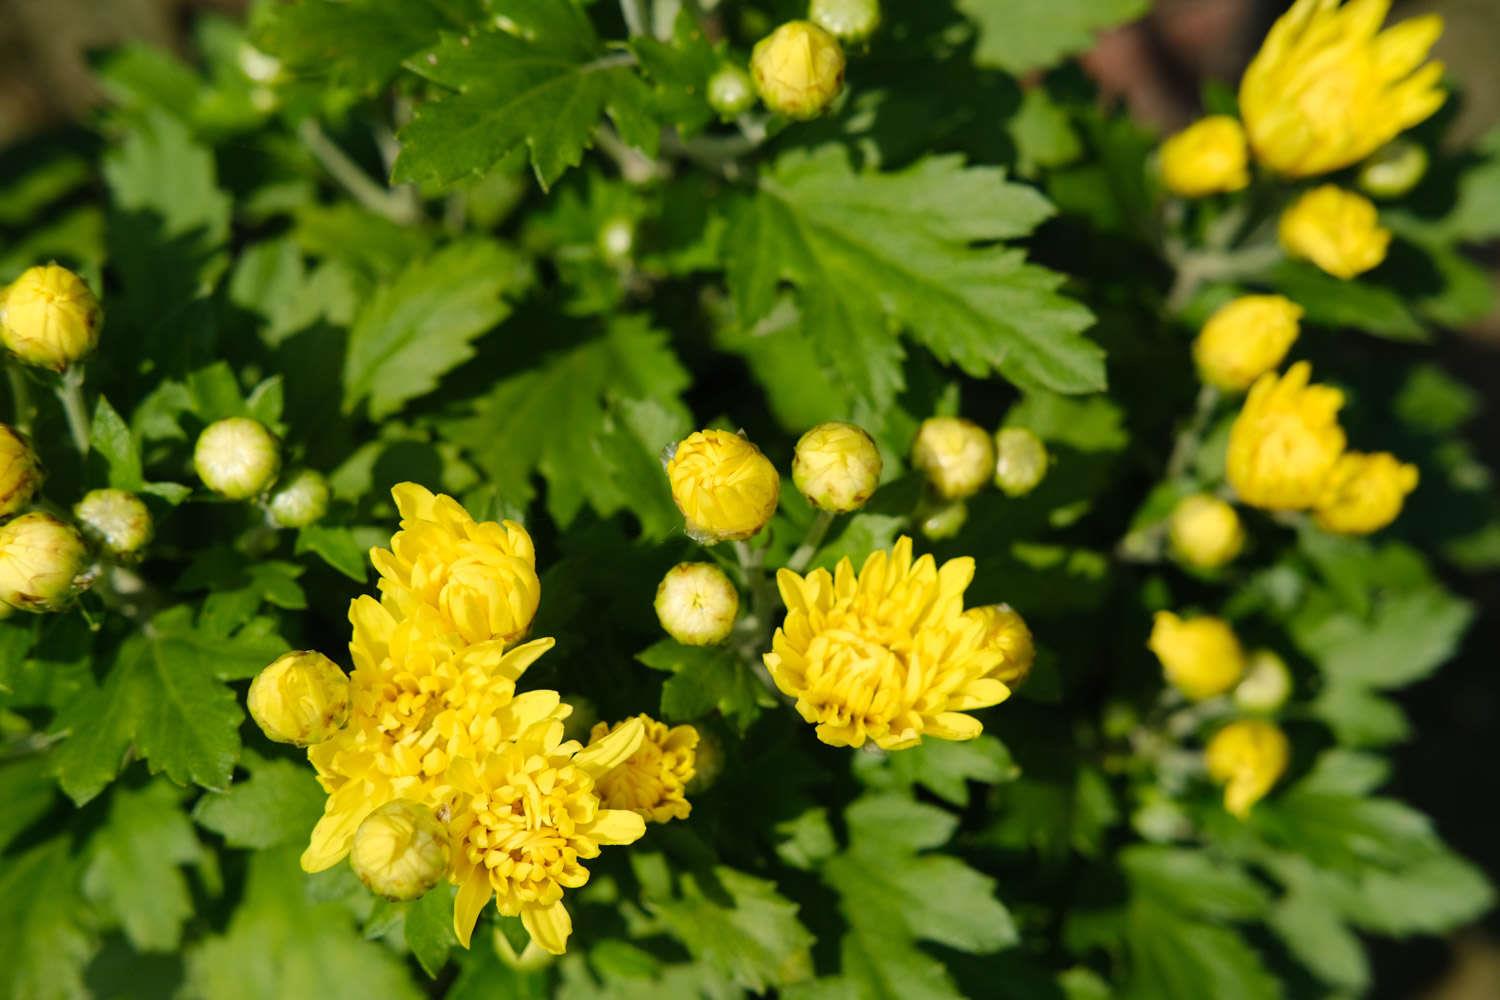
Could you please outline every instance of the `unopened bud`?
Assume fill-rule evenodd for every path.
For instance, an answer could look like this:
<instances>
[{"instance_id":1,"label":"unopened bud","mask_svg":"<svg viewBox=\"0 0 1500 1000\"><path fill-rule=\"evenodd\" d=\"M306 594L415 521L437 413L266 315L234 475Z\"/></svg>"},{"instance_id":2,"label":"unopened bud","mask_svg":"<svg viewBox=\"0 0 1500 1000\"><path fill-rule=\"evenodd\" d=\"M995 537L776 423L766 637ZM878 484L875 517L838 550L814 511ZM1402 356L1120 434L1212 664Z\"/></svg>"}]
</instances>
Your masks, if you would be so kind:
<instances>
[{"instance_id":1,"label":"unopened bud","mask_svg":"<svg viewBox=\"0 0 1500 1000\"><path fill-rule=\"evenodd\" d=\"M912 450L912 465L924 473L936 493L945 499L962 499L977 493L995 472L996 464L994 446L990 435L972 421L955 417L932 417L925 420L919 428Z\"/></svg>"},{"instance_id":2,"label":"unopened bud","mask_svg":"<svg viewBox=\"0 0 1500 1000\"><path fill-rule=\"evenodd\" d=\"M314 470L304 469L283 480L273 492L268 505L270 515L275 524L283 528L299 528L308 526L320 520L327 511L330 492L326 479Z\"/></svg>"},{"instance_id":3,"label":"unopened bud","mask_svg":"<svg viewBox=\"0 0 1500 1000\"><path fill-rule=\"evenodd\" d=\"M881 9L878 0L811 0L808 18L846 44L867 41L874 33L881 22Z\"/></svg>"},{"instance_id":4,"label":"unopened bud","mask_svg":"<svg viewBox=\"0 0 1500 1000\"><path fill-rule=\"evenodd\" d=\"M267 738L277 742L306 746L322 742L333 736L347 721L350 704L349 680L343 671L327 657L315 651L295 651L284 654L260 671L251 683L247 698L250 714Z\"/></svg>"},{"instance_id":5,"label":"unopened bud","mask_svg":"<svg viewBox=\"0 0 1500 1000\"><path fill-rule=\"evenodd\" d=\"M942 541L956 536L967 520L967 505L961 501L954 501L943 505L923 515L920 521L920 529L925 537L934 541Z\"/></svg>"},{"instance_id":6,"label":"unopened bud","mask_svg":"<svg viewBox=\"0 0 1500 1000\"><path fill-rule=\"evenodd\" d=\"M795 485L815 508L844 514L858 509L866 503L877 487L882 469L882 460L874 442L868 433L853 424L834 421L817 425L802 436L795 449L792 471Z\"/></svg>"},{"instance_id":7,"label":"unopened bud","mask_svg":"<svg viewBox=\"0 0 1500 1000\"><path fill-rule=\"evenodd\" d=\"M837 39L822 27L805 20L794 20L784 24L757 43L752 52L751 71L757 89L767 108L795 119L808 119L818 116L837 96L843 85L845 58Z\"/></svg>"},{"instance_id":8,"label":"unopened bud","mask_svg":"<svg viewBox=\"0 0 1500 1000\"><path fill-rule=\"evenodd\" d=\"M208 426L199 436L194 451L194 467L199 477L210 490L232 500L243 500L263 492L274 481L280 465L280 449L276 437L260 422L250 418L236 417L220 420Z\"/></svg>"},{"instance_id":9,"label":"unopened bud","mask_svg":"<svg viewBox=\"0 0 1500 1000\"><path fill-rule=\"evenodd\" d=\"M16 518L0 528L0 602L17 610L43 612L62 610L90 582L86 574L88 555L84 540L76 529L49 514L33 511Z\"/></svg>"},{"instance_id":10,"label":"unopened bud","mask_svg":"<svg viewBox=\"0 0 1500 1000\"><path fill-rule=\"evenodd\" d=\"M74 506L74 514L84 535L105 551L114 556L129 556L137 553L149 543L153 535L153 519L147 507L135 494L120 489L107 488L90 491Z\"/></svg>"},{"instance_id":11,"label":"unopened bud","mask_svg":"<svg viewBox=\"0 0 1500 1000\"><path fill-rule=\"evenodd\" d=\"M38 460L29 443L21 434L8 425L0 424L0 518L7 517L25 508L30 502L42 482L42 473Z\"/></svg>"},{"instance_id":12,"label":"unopened bud","mask_svg":"<svg viewBox=\"0 0 1500 1000\"><path fill-rule=\"evenodd\" d=\"M602 259L614 266L629 260L635 241L635 225L630 218L623 216L614 216L604 222L597 233L597 244Z\"/></svg>"},{"instance_id":13,"label":"unopened bud","mask_svg":"<svg viewBox=\"0 0 1500 1000\"><path fill-rule=\"evenodd\" d=\"M1044 443L1035 433L1023 427L1003 427L995 435L996 460L994 478L995 485L1010 497L1019 497L1030 493L1045 477L1050 461L1050 457Z\"/></svg>"},{"instance_id":14,"label":"unopened bud","mask_svg":"<svg viewBox=\"0 0 1500 1000\"><path fill-rule=\"evenodd\" d=\"M723 118L732 118L749 110L755 100L754 86L749 74L736 65L726 63L714 72L708 82L708 99L711 107Z\"/></svg>"},{"instance_id":15,"label":"unopened bud","mask_svg":"<svg viewBox=\"0 0 1500 1000\"><path fill-rule=\"evenodd\" d=\"M665 467L674 501L683 514L689 536L705 544L749 538L762 529L775 513L780 497L780 476L769 460L743 435L721 430L706 430L693 433L674 447Z\"/></svg>"},{"instance_id":16,"label":"unopened bud","mask_svg":"<svg viewBox=\"0 0 1500 1000\"><path fill-rule=\"evenodd\" d=\"M1292 677L1284 660L1274 652L1262 649L1252 652L1247 659L1246 673L1233 692L1234 701L1242 708L1250 712L1267 713L1275 712L1285 704L1292 692Z\"/></svg>"},{"instance_id":17,"label":"unopened bud","mask_svg":"<svg viewBox=\"0 0 1500 1000\"><path fill-rule=\"evenodd\" d=\"M1403 139L1398 139L1388 144L1370 157L1359 170L1357 185L1366 193L1374 197L1385 199L1399 198L1410 192L1424 177L1429 163L1428 153L1420 144Z\"/></svg>"},{"instance_id":18,"label":"unopened bud","mask_svg":"<svg viewBox=\"0 0 1500 1000\"><path fill-rule=\"evenodd\" d=\"M1232 561L1243 548L1245 537L1240 518L1234 508L1221 498L1208 494L1195 494L1180 499L1169 518L1169 536L1172 552L1181 563L1201 569L1215 569Z\"/></svg>"},{"instance_id":19,"label":"unopened bud","mask_svg":"<svg viewBox=\"0 0 1500 1000\"><path fill-rule=\"evenodd\" d=\"M392 901L407 901L419 898L435 886L448 874L451 849L448 831L428 806L410 800L398 799L386 803L369 814L355 831L350 850L351 867L364 885L378 895Z\"/></svg>"},{"instance_id":20,"label":"unopened bud","mask_svg":"<svg viewBox=\"0 0 1500 1000\"><path fill-rule=\"evenodd\" d=\"M9 350L24 363L60 371L88 356L97 346L102 320L102 311L96 297L79 276L57 264L31 267L0 294L0 336Z\"/></svg>"},{"instance_id":21,"label":"unopened bud","mask_svg":"<svg viewBox=\"0 0 1500 1000\"><path fill-rule=\"evenodd\" d=\"M672 638L685 645L700 646L716 644L727 638L733 628L739 609L739 595L734 585L719 567L709 563L681 563L667 572L658 588L654 605L657 616L663 628Z\"/></svg>"},{"instance_id":22,"label":"unopened bud","mask_svg":"<svg viewBox=\"0 0 1500 1000\"><path fill-rule=\"evenodd\" d=\"M985 649L1000 652L1002 661L990 671L989 675L1010 686L1016 686L1028 676L1035 661L1035 648L1033 636L1021 615L1007 604L997 604L970 609L965 614L981 621L985 629L982 645Z\"/></svg>"}]
</instances>

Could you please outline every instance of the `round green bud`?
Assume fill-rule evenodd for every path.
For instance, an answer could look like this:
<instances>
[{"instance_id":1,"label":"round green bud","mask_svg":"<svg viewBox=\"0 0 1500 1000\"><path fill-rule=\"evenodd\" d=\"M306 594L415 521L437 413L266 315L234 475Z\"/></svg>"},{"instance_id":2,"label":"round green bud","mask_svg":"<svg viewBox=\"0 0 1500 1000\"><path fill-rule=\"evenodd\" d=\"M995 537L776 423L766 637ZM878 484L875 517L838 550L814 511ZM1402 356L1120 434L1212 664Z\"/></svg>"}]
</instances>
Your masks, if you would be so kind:
<instances>
[{"instance_id":1,"label":"round green bud","mask_svg":"<svg viewBox=\"0 0 1500 1000\"><path fill-rule=\"evenodd\" d=\"M831 420L815 426L800 438L795 449L792 468L794 484L812 505L821 510L837 513L846 513L859 509L868 501L878 485L882 467L882 459L871 436L857 425Z\"/></svg>"},{"instance_id":2,"label":"round green bud","mask_svg":"<svg viewBox=\"0 0 1500 1000\"><path fill-rule=\"evenodd\" d=\"M102 311L95 295L78 275L55 263L28 269L0 294L0 339L16 357L27 364L60 371L88 356L97 345L102 324Z\"/></svg>"},{"instance_id":3,"label":"round green bud","mask_svg":"<svg viewBox=\"0 0 1500 1000\"><path fill-rule=\"evenodd\" d=\"M1050 463L1050 457L1042 440L1030 430L1020 427L1003 427L995 435L996 463L994 477L995 485L1009 497L1019 497L1030 493L1044 478Z\"/></svg>"},{"instance_id":4,"label":"round green bud","mask_svg":"<svg viewBox=\"0 0 1500 1000\"><path fill-rule=\"evenodd\" d=\"M878 0L811 0L808 18L846 44L867 41L878 28L881 21L881 9Z\"/></svg>"},{"instance_id":5,"label":"round green bud","mask_svg":"<svg viewBox=\"0 0 1500 1000\"><path fill-rule=\"evenodd\" d=\"M1413 189L1425 175L1429 164L1429 155L1423 146L1409 140L1397 139L1378 150L1361 166L1357 179L1358 186L1366 193L1376 198L1391 199L1402 197Z\"/></svg>"},{"instance_id":6,"label":"round green bud","mask_svg":"<svg viewBox=\"0 0 1500 1000\"><path fill-rule=\"evenodd\" d=\"M25 508L30 502L42 483L43 476L39 461L26 438L9 425L0 424L0 518L7 517Z\"/></svg>"},{"instance_id":7,"label":"round green bud","mask_svg":"<svg viewBox=\"0 0 1500 1000\"><path fill-rule=\"evenodd\" d=\"M199 436L194 451L194 467L201 481L212 491L231 500L243 500L263 492L274 481L280 465L280 448L276 437L260 422L250 418L236 417L220 420L208 426Z\"/></svg>"},{"instance_id":8,"label":"round green bud","mask_svg":"<svg viewBox=\"0 0 1500 1000\"><path fill-rule=\"evenodd\" d=\"M317 651L294 651L282 655L260 671L251 683L247 698L248 711L269 740L300 746L307 746L322 742L333 736L347 722L350 706L350 688L348 678L340 668L327 657Z\"/></svg>"},{"instance_id":9,"label":"round green bud","mask_svg":"<svg viewBox=\"0 0 1500 1000\"><path fill-rule=\"evenodd\" d=\"M63 610L93 579L88 574L88 552L84 540L76 529L47 513L31 512L16 518L0 528L0 602L16 610L42 612Z\"/></svg>"},{"instance_id":10,"label":"round green bud","mask_svg":"<svg viewBox=\"0 0 1500 1000\"><path fill-rule=\"evenodd\" d=\"M135 555L150 542L153 536L153 520L149 510L139 497L127 491L113 488L91 490L75 505L73 513L84 535L109 554L118 557Z\"/></svg>"},{"instance_id":11,"label":"round green bud","mask_svg":"<svg viewBox=\"0 0 1500 1000\"><path fill-rule=\"evenodd\" d=\"M966 419L946 416L936 416L923 420L912 446L911 459L912 466L923 472L934 492L946 501L964 499L978 492L995 472L996 460L992 438L982 427Z\"/></svg>"},{"instance_id":12,"label":"round green bud","mask_svg":"<svg viewBox=\"0 0 1500 1000\"><path fill-rule=\"evenodd\" d=\"M397 799L386 803L369 814L356 830L350 848L351 867L364 885L379 896L394 901L409 901L422 897L448 875L451 848L448 830L430 808L420 803L404 799Z\"/></svg>"},{"instance_id":13,"label":"round green bud","mask_svg":"<svg viewBox=\"0 0 1500 1000\"><path fill-rule=\"evenodd\" d=\"M635 243L635 224L630 218L623 216L613 216L604 222L597 234L597 244L600 255L607 262L613 265L619 265L629 260Z\"/></svg>"},{"instance_id":14,"label":"round green bud","mask_svg":"<svg viewBox=\"0 0 1500 1000\"><path fill-rule=\"evenodd\" d=\"M733 118L749 110L755 102L754 84L748 73L737 65L727 63L720 66L708 80L708 100L711 107L724 119Z\"/></svg>"},{"instance_id":15,"label":"round green bud","mask_svg":"<svg viewBox=\"0 0 1500 1000\"><path fill-rule=\"evenodd\" d=\"M284 528L299 528L308 526L320 520L327 511L330 493L326 479L319 473L310 469L304 469L282 480L272 494L268 506L270 517L277 526Z\"/></svg>"},{"instance_id":16,"label":"round green bud","mask_svg":"<svg viewBox=\"0 0 1500 1000\"><path fill-rule=\"evenodd\" d=\"M1278 710L1286 703L1292 691L1293 684L1290 671L1283 659L1273 651L1261 649L1252 652L1247 659L1245 674L1233 691L1235 703L1246 711L1258 713L1270 713Z\"/></svg>"},{"instance_id":17,"label":"round green bud","mask_svg":"<svg viewBox=\"0 0 1500 1000\"><path fill-rule=\"evenodd\" d=\"M657 617L664 630L673 638L684 645L699 646L713 645L726 639L733 629L739 608L739 594L733 583L715 564L698 562L678 564L666 574L659 585L654 604Z\"/></svg>"},{"instance_id":18,"label":"round green bud","mask_svg":"<svg viewBox=\"0 0 1500 1000\"><path fill-rule=\"evenodd\" d=\"M927 512L921 516L919 526L924 536L933 541L945 540L956 536L966 522L968 513L966 504L962 501L953 501Z\"/></svg>"}]
</instances>

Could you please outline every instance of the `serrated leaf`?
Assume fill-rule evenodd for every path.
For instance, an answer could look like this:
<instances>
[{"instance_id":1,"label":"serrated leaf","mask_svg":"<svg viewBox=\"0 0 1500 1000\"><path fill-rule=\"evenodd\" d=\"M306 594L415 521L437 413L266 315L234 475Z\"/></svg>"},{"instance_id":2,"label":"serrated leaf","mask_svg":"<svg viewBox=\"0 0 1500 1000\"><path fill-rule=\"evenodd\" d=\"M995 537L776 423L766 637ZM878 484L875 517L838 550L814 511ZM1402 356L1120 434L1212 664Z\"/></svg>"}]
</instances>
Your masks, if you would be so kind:
<instances>
[{"instance_id":1,"label":"serrated leaf","mask_svg":"<svg viewBox=\"0 0 1500 1000\"><path fill-rule=\"evenodd\" d=\"M921 784L946 801L961 807L969 803L969 781L994 784L1016 777L1020 773L1005 746L992 735L985 734L975 739L965 741L929 740L901 752L887 755L884 760L871 755L859 755L854 762L855 772L868 787L875 789L908 789L915 784Z\"/></svg>"},{"instance_id":2,"label":"serrated leaf","mask_svg":"<svg viewBox=\"0 0 1500 1000\"><path fill-rule=\"evenodd\" d=\"M139 790L122 790L111 797L108 821L93 837L83 883L85 894L98 907L118 922L136 951L172 951L180 945L183 923L192 915L193 908L182 866L198 861L202 849L181 807L182 792L159 780Z\"/></svg>"},{"instance_id":3,"label":"serrated leaf","mask_svg":"<svg viewBox=\"0 0 1500 1000\"><path fill-rule=\"evenodd\" d=\"M957 0L956 7L977 25L978 38L973 57L979 65L997 67L1018 75L1031 70L1048 67L1064 57L1092 47L1096 34L1144 14L1149 6L1148 0Z\"/></svg>"},{"instance_id":4,"label":"serrated leaf","mask_svg":"<svg viewBox=\"0 0 1500 1000\"><path fill-rule=\"evenodd\" d=\"M92 451L101 456L107 464L109 486L137 492L143 487L142 466L138 447L128 425L102 394L97 401L91 426L90 441Z\"/></svg>"},{"instance_id":5,"label":"serrated leaf","mask_svg":"<svg viewBox=\"0 0 1500 1000\"><path fill-rule=\"evenodd\" d=\"M70 854L67 838L57 836L20 855L0 859L0 919L7 931L0 935L0 995L31 1000L85 1000L92 995L85 985L83 971L98 945L88 923L88 911L79 886L81 875L77 860Z\"/></svg>"},{"instance_id":6,"label":"serrated leaf","mask_svg":"<svg viewBox=\"0 0 1500 1000\"><path fill-rule=\"evenodd\" d=\"M1185 915L1155 900L1139 899L1130 904L1127 921L1127 942L1131 965L1122 995L1132 1000L1213 997L1217 1000L1273 1000L1282 996L1280 984L1264 966L1258 955L1235 931Z\"/></svg>"},{"instance_id":7,"label":"serrated leaf","mask_svg":"<svg viewBox=\"0 0 1500 1000\"><path fill-rule=\"evenodd\" d=\"M406 941L414 957L430 977L436 977L447 963L451 951L458 943L453 928L453 902L455 890L444 882L407 906L405 913L404 930Z\"/></svg>"},{"instance_id":8,"label":"serrated leaf","mask_svg":"<svg viewBox=\"0 0 1500 1000\"><path fill-rule=\"evenodd\" d=\"M200 798L193 809L192 817L199 825L222 836L230 847L262 850L288 843L303 843L321 814L326 797L305 765L284 760L266 760L252 756L245 762L250 772L248 779L235 782L224 792L208 792Z\"/></svg>"},{"instance_id":9,"label":"serrated leaf","mask_svg":"<svg viewBox=\"0 0 1500 1000\"><path fill-rule=\"evenodd\" d=\"M1268 892L1242 869L1226 859L1212 856L1204 851L1155 845L1136 844L1121 852L1120 863L1136 892L1150 896L1180 911L1210 918L1241 920L1257 917L1264 912L1269 902Z\"/></svg>"},{"instance_id":10,"label":"serrated leaf","mask_svg":"<svg viewBox=\"0 0 1500 1000\"><path fill-rule=\"evenodd\" d=\"M278 3L261 8L255 23L255 43L299 74L363 92L373 92L390 80L407 57L433 42L441 29L455 26L440 13L443 5L425 0L304 0L298 3Z\"/></svg>"},{"instance_id":11,"label":"serrated leaf","mask_svg":"<svg viewBox=\"0 0 1500 1000\"><path fill-rule=\"evenodd\" d=\"M1389 339L1407 342L1424 342L1431 339L1431 334L1409 309L1403 296L1395 290L1366 281L1338 279L1313 266L1299 261L1283 261L1272 270L1268 279L1278 291L1304 307L1306 322L1358 330Z\"/></svg>"},{"instance_id":12,"label":"serrated leaf","mask_svg":"<svg viewBox=\"0 0 1500 1000\"><path fill-rule=\"evenodd\" d=\"M311 525L299 529L294 551L299 555L309 551L315 554L331 567L353 580L362 584L368 579L368 567L366 561L366 551L348 528L323 525Z\"/></svg>"},{"instance_id":13,"label":"serrated leaf","mask_svg":"<svg viewBox=\"0 0 1500 1000\"><path fill-rule=\"evenodd\" d=\"M661 641L637 654L636 659L650 668L674 674L663 686L660 708L663 715L669 721L689 721L701 718L716 710L743 730L759 717L761 710L775 704L766 689L733 651L720 647L689 647L669 639Z\"/></svg>"}]
</instances>

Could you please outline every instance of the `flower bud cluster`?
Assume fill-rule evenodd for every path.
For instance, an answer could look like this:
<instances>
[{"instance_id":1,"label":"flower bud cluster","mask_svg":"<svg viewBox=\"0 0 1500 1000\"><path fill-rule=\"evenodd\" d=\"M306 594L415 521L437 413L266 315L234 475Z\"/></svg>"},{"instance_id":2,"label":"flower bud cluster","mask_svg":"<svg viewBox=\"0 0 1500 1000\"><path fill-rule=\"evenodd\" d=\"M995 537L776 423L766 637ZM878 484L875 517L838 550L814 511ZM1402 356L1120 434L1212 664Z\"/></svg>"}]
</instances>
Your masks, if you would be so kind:
<instances>
[{"instance_id":1,"label":"flower bud cluster","mask_svg":"<svg viewBox=\"0 0 1500 1000\"><path fill-rule=\"evenodd\" d=\"M992 435L977 424L962 417L933 416L921 423L911 449L911 465L925 476L930 497L920 515L919 525L926 536L935 540L954 536L967 518L965 501L991 483L1008 497L1016 498L1029 494L1043 481L1052 459L1043 441L1032 431L1022 426L1002 426Z\"/></svg>"}]
</instances>

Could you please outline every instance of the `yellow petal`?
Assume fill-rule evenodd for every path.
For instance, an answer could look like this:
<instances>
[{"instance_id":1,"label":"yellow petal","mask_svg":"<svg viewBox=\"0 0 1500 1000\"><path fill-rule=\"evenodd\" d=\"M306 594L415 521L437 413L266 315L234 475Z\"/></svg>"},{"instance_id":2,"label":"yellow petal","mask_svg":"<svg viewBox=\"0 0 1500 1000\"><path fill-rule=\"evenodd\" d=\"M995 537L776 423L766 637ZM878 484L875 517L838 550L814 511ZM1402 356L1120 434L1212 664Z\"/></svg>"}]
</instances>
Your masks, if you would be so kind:
<instances>
[{"instance_id":1,"label":"yellow petal","mask_svg":"<svg viewBox=\"0 0 1500 1000\"><path fill-rule=\"evenodd\" d=\"M927 734L948 740L970 740L982 734L982 724L974 717L957 712L942 712L929 721L927 727Z\"/></svg>"},{"instance_id":2,"label":"yellow petal","mask_svg":"<svg viewBox=\"0 0 1500 1000\"><path fill-rule=\"evenodd\" d=\"M393 487L392 496L403 520L423 520L430 519L434 505L434 496L430 491L418 484L410 482L403 482Z\"/></svg>"},{"instance_id":3,"label":"yellow petal","mask_svg":"<svg viewBox=\"0 0 1500 1000\"><path fill-rule=\"evenodd\" d=\"M513 681L519 678L529 666L555 645L555 639L548 637L542 637L516 647L504 656L496 670L499 674Z\"/></svg>"},{"instance_id":4,"label":"yellow petal","mask_svg":"<svg viewBox=\"0 0 1500 1000\"><path fill-rule=\"evenodd\" d=\"M487 872L483 867L476 867L471 869L460 885L454 904L454 932L462 947L468 948L473 930L482 911L493 895Z\"/></svg>"},{"instance_id":5,"label":"yellow petal","mask_svg":"<svg viewBox=\"0 0 1500 1000\"><path fill-rule=\"evenodd\" d=\"M644 835L645 829L644 819L634 811L614 809L603 809L598 812L594 821L584 832L600 844L622 845L632 843Z\"/></svg>"},{"instance_id":6,"label":"yellow petal","mask_svg":"<svg viewBox=\"0 0 1500 1000\"><path fill-rule=\"evenodd\" d=\"M583 750L574 757L573 763L596 779L608 772L631 756L639 747L644 735L644 728L639 718L628 721L607 737Z\"/></svg>"},{"instance_id":7,"label":"yellow petal","mask_svg":"<svg viewBox=\"0 0 1500 1000\"><path fill-rule=\"evenodd\" d=\"M558 901L546 907L526 907L521 914L521 918L533 941L546 951L555 955L565 954L567 941L572 929L571 918L562 902Z\"/></svg>"}]
</instances>

